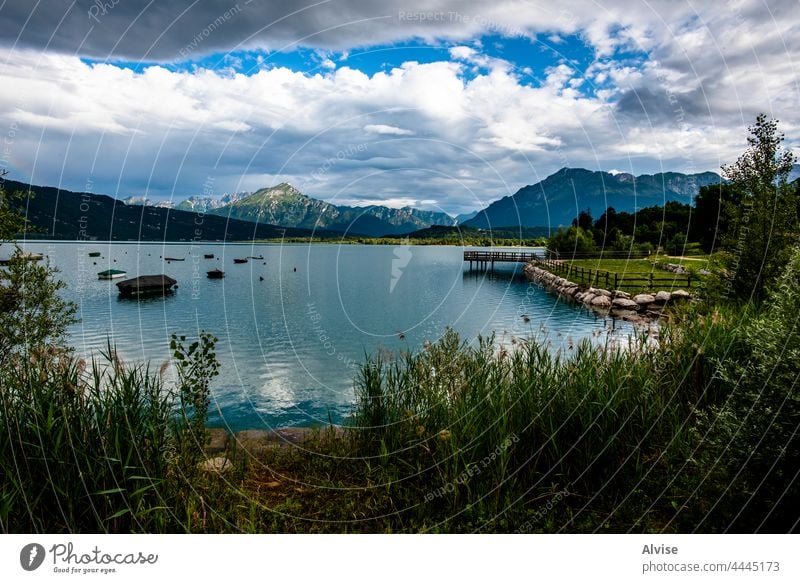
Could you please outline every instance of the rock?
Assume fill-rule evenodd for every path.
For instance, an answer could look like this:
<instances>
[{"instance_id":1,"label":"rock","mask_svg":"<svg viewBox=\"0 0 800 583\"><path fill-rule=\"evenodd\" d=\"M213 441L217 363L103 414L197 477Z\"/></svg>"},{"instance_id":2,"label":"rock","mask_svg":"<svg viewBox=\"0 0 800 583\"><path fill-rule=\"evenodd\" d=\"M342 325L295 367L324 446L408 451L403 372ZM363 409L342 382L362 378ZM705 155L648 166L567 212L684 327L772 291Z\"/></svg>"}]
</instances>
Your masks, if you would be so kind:
<instances>
[{"instance_id":1,"label":"rock","mask_svg":"<svg viewBox=\"0 0 800 583\"><path fill-rule=\"evenodd\" d=\"M618 297L613 300L611 304L614 308L625 310L636 310L639 308L639 304L633 300L621 297Z\"/></svg>"},{"instance_id":2,"label":"rock","mask_svg":"<svg viewBox=\"0 0 800 583\"><path fill-rule=\"evenodd\" d=\"M671 297L671 296L670 292L663 291L659 291L655 296L655 301L659 303L665 303L669 301Z\"/></svg>"},{"instance_id":3,"label":"rock","mask_svg":"<svg viewBox=\"0 0 800 583\"><path fill-rule=\"evenodd\" d=\"M592 288L593 292L597 295L605 296L606 297L611 298L612 296L611 292L607 290L598 288L599 289Z\"/></svg>"},{"instance_id":4,"label":"rock","mask_svg":"<svg viewBox=\"0 0 800 583\"><path fill-rule=\"evenodd\" d=\"M220 456L204 460L206 461L200 463L200 469L204 472L222 474L232 469L233 465L227 457Z\"/></svg>"},{"instance_id":5,"label":"rock","mask_svg":"<svg viewBox=\"0 0 800 583\"><path fill-rule=\"evenodd\" d=\"M623 291L617 290L615 290L612 295L613 295L613 298L616 298L631 299L631 295L628 293Z\"/></svg>"},{"instance_id":6,"label":"rock","mask_svg":"<svg viewBox=\"0 0 800 583\"><path fill-rule=\"evenodd\" d=\"M654 296L650 294L638 294L631 299L638 304L643 306L648 305L656 301Z\"/></svg>"},{"instance_id":7,"label":"rock","mask_svg":"<svg viewBox=\"0 0 800 583\"><path fill-rule=\"evenodd\" d=\"M700 269L698 272L698 274L703 275L710 275L711 273L709 270L705 269Z\"/></svg>"},{"instance_id":8,"label":"rock","mask_svg":"<svg viewBox=\"0 0 800 583\"><path fill-rule=\"evenodd\" d=\"M599 296L589 292L587 292L583 294L583 297L581 301L585 304L591 304L592 300Z\"/></svg>"},{"instance_id":9,"label":"rock","mask_svg":"<svg viewBox=\"0 0 800 583\"><path fill-rule=\"evenodd\" d=\"M207 429L207 436L208 434L207 442L204 449L206 453L211 454L221 453L227 449L228 443L228 434L225 429L219 428Z\"/></svg>"},{"instance_id":10,"label":"rock","mask_svg":"<svg viewBox=\"0 0 800 583\"><path fill-rule=\"evenodd\" d=\"M591 304L593 307L602 308L606 309L611 307L611 298L604 295L599 295L591 300Z\"/></svg>"},{"instance_id":11,"label":"rock","mask_svg":"<svg viewBox=\"0 0 800 583\"><path fill-rule=\"evenodd\" d=\"M577 301L582 302L586 294L585 292L579 292L574 295L574 299Z\"/></svg>"},{"instance_id":12,"label":"rock","mask_svg":"<svg viewBox=\"0 0 800 583\"><path fill-rule=\"evenodd\" d=\"M691 294L684 290L676 290L671 293L671 301L681 300L685 300L691 298Z\"/></svg>"},{"instance_id":13,"label":"rock","mask_svg":"<svg viewBox=\"0 0 800 583\"><path fill-rule=\"evenodd\" d=\"M646 320L636 312L632 310L621 310L612 308L611 315L622 319L626 321L635 322L643 322Z\"/></svg>"}]
</instances>

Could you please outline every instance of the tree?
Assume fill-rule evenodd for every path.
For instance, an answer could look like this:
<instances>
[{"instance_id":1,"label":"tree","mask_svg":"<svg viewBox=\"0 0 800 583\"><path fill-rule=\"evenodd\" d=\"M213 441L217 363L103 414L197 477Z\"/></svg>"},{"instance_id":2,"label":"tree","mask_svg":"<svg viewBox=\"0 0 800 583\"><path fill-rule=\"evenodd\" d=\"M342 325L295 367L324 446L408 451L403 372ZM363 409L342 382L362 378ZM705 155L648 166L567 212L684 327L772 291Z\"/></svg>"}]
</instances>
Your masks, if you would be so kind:
<instances>
[{"instance_id":1,"label":"tree","mask_svg":"<svg viewBox=\"0 0 800 583\"><path fill-rule=\"evenodd\" d=\"M57 270L49 266L26 260L20 248L15 246L15 252L6 268L0 268L0 366L16 356L26 354L32 350L61 344L68 327L76 321L74 304L64 301L59 293L66 285L56 278ZM26 220L20 213L12 209L0 184L0 243L6 242L25 228Z\"/></svg>"},{"instance_id":2,"label":"tree","mask_svg":"<svg viewBox=\"0 0 800 583\"><path fill-rule=\"evenodd\" d=\"M752 298L758 303L764 298L767 286L776 279L789 257L792 243L796 238L796 225L797 205L795 189L787 183L795 160L794 154L782 147L784 135L778 131L778 120L768 119L765 114L759 114L754 125L749 128L748 148L734 164L722 168L724 177L728 179L737 196L741 198L735 228L737 242L733 250L729 267L731 274L731 289L740 298Z\"/></svg>"},{"instance_id":3,"label":"tree","mask_svg":"<svg viewBox=\"0 0 800 583\"><path fill-rule=\"evenodd\" d=\"M725 247L729 248L735 245L735 241L731 241L731 232L737 218L741 201L737 190L726 184L721 183L702 187L695 199L695 208L691 217L690 238L699 242L703 250L708 253Z\"/></svg>"},{"instance_id":4,"label":"tree","mask_svg":"<svg viewBox=\"0 0 800 583\"><path fill-rule=\"evenodd\" d=\"M572 226L577 227L586 230L590 230L593 225L593 220L591 212L591 209L587 208L586 210L580 211L579 215L572 222Z\"/></svg>"},{"instance_id":5,"label":"tree","mask_svg":"<svg viewBox=\"0 0 800 583\"><path fill-rule=\"evenodd\" d=\"M595 251L594 239L591 231L579 227L573 226L566 230L561 228L548 240L548 249L564 254L576 254L591 253Z\"/></svg>"},{"instance_id":6,"label":"tree","mask_svg":"<svg viewBox=\"0 0 800 583\"><path fill-rule=\"evenodd\" d=\"M12 239L19 233L24 231L27 225L25 217L12 209L11 200L24 198L22 193L15 193L11 195L7 195L3 187L4 178L8 173L4 169L0 171L0 245Z\"/></svg>"}]
</instances>

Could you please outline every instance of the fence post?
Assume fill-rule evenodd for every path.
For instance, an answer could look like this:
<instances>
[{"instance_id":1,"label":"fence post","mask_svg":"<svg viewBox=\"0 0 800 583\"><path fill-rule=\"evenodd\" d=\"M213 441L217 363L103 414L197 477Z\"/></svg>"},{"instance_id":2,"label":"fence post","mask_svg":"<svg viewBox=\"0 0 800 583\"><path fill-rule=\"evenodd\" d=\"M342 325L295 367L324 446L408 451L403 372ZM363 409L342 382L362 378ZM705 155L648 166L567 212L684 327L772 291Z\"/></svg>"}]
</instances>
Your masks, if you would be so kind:
<instances>
[{"instance_id":1,"label":"fence post","mask_svg":"<svg viewBox=\"0 0 800 583\"><path fill-rule=\"evenodd\" d=\"M616 272L614 275L614 289L615 291L619 288L618 283L618 275Z\"/></svg>"},{"instance_id":2,"label":"fence post","mask_svg":"<svg viewBox=\"0 0 800 583\"><path fill-rule=\"evenodd\" d=\"M651 271L649 275L649 291L652 291L653 289L653 272Z\"/></svg>"},{"instance_id":3,"label":"fence post","mask_svg":"<svg viewBox=\"0 0 800 583\"><path fill-rule=\"evenodd\" d=\"M687 288L691 289L691 280L692 278L691 273L688 273L687 276Z\"/></svg>"},{"instance_id":4,"label":"fence post","mask_svg":"<svg viewBox=\"0 0 800 583\"><path fill-rule=\"evenodd\" d=\"M605 279L606 289L608 289L609 285L609 273L607 270L605 273Z\"/></svg>"}]
</instances>

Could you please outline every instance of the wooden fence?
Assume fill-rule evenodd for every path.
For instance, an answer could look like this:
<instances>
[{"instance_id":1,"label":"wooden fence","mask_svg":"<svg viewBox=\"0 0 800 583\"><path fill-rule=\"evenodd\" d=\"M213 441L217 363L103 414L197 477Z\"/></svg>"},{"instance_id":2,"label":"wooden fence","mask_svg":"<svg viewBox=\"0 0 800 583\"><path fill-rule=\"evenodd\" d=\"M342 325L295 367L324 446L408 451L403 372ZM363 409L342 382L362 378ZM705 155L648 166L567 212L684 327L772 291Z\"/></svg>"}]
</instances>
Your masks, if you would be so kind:
<instances>
[{"instance_id":1,"label":"wooden fence","mask_svg":"<svg viewBox=\"0 0 800 583\"><path fill-rule=\"evenodd\" d=\"M599 287L610 290L616 290L622 286L655 291L677 287L682 287L691 288L692 280L691 273L681 274L665 273L663 277L653 272L625 272L621 274L616 272L579 266L574 266L564 261L545 259L537 262L537 264L569 280L595 287Z\"/></svg>"}]
</instances>

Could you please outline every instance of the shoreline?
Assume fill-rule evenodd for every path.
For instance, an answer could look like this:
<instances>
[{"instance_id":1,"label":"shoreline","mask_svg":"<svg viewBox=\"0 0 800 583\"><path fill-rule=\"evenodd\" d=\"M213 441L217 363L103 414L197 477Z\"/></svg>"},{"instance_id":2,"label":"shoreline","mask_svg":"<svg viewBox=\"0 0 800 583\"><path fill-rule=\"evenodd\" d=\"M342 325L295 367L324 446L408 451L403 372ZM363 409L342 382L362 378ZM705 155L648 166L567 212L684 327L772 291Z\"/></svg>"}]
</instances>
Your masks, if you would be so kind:
<instances>
[{"instance_id":1,"label":"shoreline","mask_svg":"<svg viewBox=\"0 0 800 583\"><path fill-rule=\"evenodd\" d=\"M532 262L523 266L523 272L528 280L541 286L549 292L583 305L602 315L642 324L656 321L662 317L668 317L663 311L668 304L691 299L691 295L684 290L676 290L672 292L662 291L651 293L642 293L634 295L620 290L608 290L575 283L556 275Z\"/></svg>"}]
</instances>

